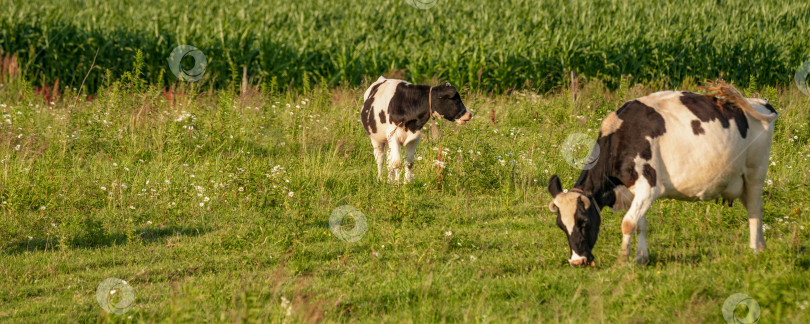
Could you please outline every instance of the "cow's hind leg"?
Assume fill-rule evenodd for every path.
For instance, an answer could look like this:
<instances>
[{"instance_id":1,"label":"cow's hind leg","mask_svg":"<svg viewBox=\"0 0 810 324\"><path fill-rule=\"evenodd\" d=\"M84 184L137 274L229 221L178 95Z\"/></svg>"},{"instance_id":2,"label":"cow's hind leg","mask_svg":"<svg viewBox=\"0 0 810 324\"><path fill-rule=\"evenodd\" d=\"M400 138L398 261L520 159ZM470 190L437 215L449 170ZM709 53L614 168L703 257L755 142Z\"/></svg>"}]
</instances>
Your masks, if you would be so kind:
<instances>
[{"instance_id":1,"label":"cow's hind leg","mask_svg":"<svg viewBox=\"0 0 810 324\"><path fill-rule=\"evenodd\" d=\"M744 186L744 190L741 197L741 201L744 205L747 211L749 223L749 245L755 252L759 252L765 250L765 242L763 233L762 222L763 213L762 194L765 172L749 172L749 176L745 176Z\"/></svg>"},{"instance_id":2,"label":"cow's hind leg","mask_svg":"<svg viewBox=\"0 0 810 324\"><path fill-rule=\"evenodd\" d=\"M647 224L645 215L652 203L657 197L654 190L648 186L644 185L637 185L641 182L647 181L643 179L637 183L635 195L630 207L622 220L622 234L623 234L621 251L619 257L621 262L625 262L630 255L631 251L631 245L632 235L635 230L637 237L637 243L636 262L645 265L649 262L649 254L646 242L646 232Z\"/></svg>"},{"instance_id":3,"label":"cow's hind leg","mask_svg":"<svg viewBox=\"0 0 810 324\"><path fill-rule=\"evenodd\" d=\"M374 151L375 161L377 165L378 177L379 182L383 180L383 173L384 153L385 143L376 141L372 139L371 141Z\"/></svg>"}]
</instances>

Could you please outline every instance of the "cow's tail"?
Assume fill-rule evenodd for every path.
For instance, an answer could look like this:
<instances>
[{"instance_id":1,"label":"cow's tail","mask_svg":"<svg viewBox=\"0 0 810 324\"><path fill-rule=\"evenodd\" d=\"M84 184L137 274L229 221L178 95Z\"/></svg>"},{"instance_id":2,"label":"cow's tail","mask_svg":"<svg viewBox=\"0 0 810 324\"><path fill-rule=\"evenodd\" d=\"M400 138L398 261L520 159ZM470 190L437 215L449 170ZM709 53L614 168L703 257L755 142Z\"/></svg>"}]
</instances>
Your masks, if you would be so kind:
<instances>
[{"instance_id":1,"label":"cow's tail","mask_svg":"<svg viewBox=\"0 0 810 324\"><path fill-rule=\"evenodd\" d=\"M766 115L757 111L739 91L731 85L722 80L714 82L707 81L705 86L700 88L708 91L707 96L713 96L717 98L722 110L722 104L729 102L743 110L744 112L761 121L769 123L777 119L778 115L774 113Z\"/></svg>"}]
</instances>

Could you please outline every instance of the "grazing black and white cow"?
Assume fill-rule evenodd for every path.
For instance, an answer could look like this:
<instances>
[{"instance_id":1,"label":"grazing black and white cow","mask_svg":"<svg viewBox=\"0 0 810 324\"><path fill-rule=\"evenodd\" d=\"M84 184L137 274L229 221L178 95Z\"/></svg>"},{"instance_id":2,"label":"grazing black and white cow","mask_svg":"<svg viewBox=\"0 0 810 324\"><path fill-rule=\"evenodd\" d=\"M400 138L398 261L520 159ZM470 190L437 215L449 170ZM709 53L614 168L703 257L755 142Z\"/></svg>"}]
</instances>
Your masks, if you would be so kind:
<instances>
[{"instance_id":1,"label":"grazing black and white cow","mask_svg":"<svg viewBox=\"0 0 810 324\"><path fill-rule=\"evenodd\" d=\"M388 163L388 182L399 181L400 175L399 169L401 164L401 146L405 146L405 181L409 181L413 178L412 169L415 150L421 135L421 130L431 117L442 118L462 124L470 120L472 116L462 101L456 88L448 83L439 86L415 85L402 80L390 79L381 77L366 90L364 97L364 104L361 111L361 120L364 127L371 140L378 169L378 179L383 180L383 158L385 145L389 146Z\"/></svg>"},{"instance_id":2,"label":"grazing black and white cow","mask_svg":"<svg viewBox=\"0 0 810 324\"><path fill-rule=\"evenodd\" d=\"M569 263L575 267L593 263L592 251L598 236L602 208L609 206L615 210L628 209L621 226L623 235L620 260L626 260L630 255L631 236L634 231L637 235L636 263L646 264L649 260L646 238L646 224L645 213L657 198L671 198L681 200L708 200L723 198L729 201L739 198L747 209L751 248L758 252L765 248L762 226L763 207L761 197L767 170L776 112L765 100L742 97L732 86L721 83L712 85L710 95L675 91L659 92L627 102L618 110L609 114L603 121L597 141L586 166L571 190L563 191L559 178L555 175L549 179L548 190L553 197L548 209L557 214L556 224L566 233L571 251Z\"/></svg>"}]
</instances>

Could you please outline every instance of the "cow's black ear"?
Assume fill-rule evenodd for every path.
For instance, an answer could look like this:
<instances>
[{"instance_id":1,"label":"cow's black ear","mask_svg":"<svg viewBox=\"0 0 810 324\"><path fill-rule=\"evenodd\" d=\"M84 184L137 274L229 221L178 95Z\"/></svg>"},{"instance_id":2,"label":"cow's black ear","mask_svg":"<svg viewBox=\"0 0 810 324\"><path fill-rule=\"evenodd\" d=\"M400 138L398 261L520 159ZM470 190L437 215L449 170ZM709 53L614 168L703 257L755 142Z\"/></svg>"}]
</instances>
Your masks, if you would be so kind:
<instances>
[{"instance_id":1,"label":"cow's black ear","mask_svg":"<svg viewBox=\"0 0 810 324\"><path fill-rule=\"evenodd\" d=\"M611 207L615 204L616 200L616 198L614 190L608 190L601 195L601 197L593 197L597 199L598 199L600 209L602 207Z\"/></svg>"},{"instance_id":2,"label":"cow's black ear","mask_svg":"<svg viewBox=\"0 0 810 324\"><path fill-rule=\"evenodd\" d=\"M562 188L560 180L558 176L553 174L549 180L548 186L548 190L551 195L556 198L556 196L562 192Z\"/></svg>"}]
</instances>

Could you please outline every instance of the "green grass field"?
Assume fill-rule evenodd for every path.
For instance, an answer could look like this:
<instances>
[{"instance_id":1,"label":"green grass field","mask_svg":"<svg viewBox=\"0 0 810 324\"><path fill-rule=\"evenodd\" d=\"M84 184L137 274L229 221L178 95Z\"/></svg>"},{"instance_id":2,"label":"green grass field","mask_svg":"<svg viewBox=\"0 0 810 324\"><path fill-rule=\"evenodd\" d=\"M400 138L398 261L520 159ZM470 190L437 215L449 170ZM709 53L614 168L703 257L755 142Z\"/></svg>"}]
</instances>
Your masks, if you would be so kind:
<instances>
[{"instance_id":1,"label":"green grass field","mask_svg":"<svg viewBox=\"0 0 810 324\"><path fill-rule=\"evenodd\" d=\"M810 99L797 90L763 87L757 93L769 98L780 114L773 143L772 160L764 196L767 250L756 255L749 250L746 214L739 202L732 209L710 202L657 201L648 215L651 262L646 268L617 263L621 214L605 210L594 268L581 269L567 266L568 245L546 207L550 198L544 188L550 174L559 174L568 188L579 172L563 160L560 146L568 135L579 132L594 138L602 117L625 100L656 90L627 82L612 92L599 83L588 83L579 88L576 106L567 90L540 95L525 91L502 97L463 91L463 98L478 116L464 127L440 121L437 141L426 133L417 151L416 181L403 186L377 182L371 147L358 119L363 88L314 89L304 92L259 93L201 92L185 85L172 103L155 88L127 79L104 88L95 100L73 106L75 93L65 93L63 99L49 104L33 94L29 84L18 78L0 88L0 322L311 322L319 320L357 322L722 322L722 301L736 292L752 296L761 307L760 323L810 321L810 245L808 176ZM123 278L133 288L135 300L124 315L106 313L96 301L96 289L104 278ZM331 234L328 223L334 208L350 205L365 213L368 228L360 240L350 244ZM433 165L441 154L444 168Z\"/></svg>"},{"instance_id":2,"label":"green grass field","mask_svg":"<svg viewBox=\"0 0 810 324\"><path fill-rule=\"evenodd\" d=\"M723 323L723 302L734 293L750 295L760 307L759 323L810 323L810 98L792 84L796 68L810 57L810 1L687 0L682 2L438 0L435 7L420 11L401 0L349 1L315 0L266 2L235 0L186 3L166 0L118 1L0 0L0 183L0 323L161 322L306 323L317 322L419 323L450 322ZM569 246L547 207L550 197L545 188L553 173L570 189L580 171L565 161L564 152L585 158L588 146L562 147L569 135L595 139L603 117L628 100L662 89L698 90L697 80L720 78L733 82L745 95L768 98L779 113L764 196L766 251L755 255L748 247L747 213L738 201L732 208L711 202L656 201L647 215L651 264L637 267L619 261L621 213L604 209L594 268L571 268ZM452 81L476 116L465 126L439 121L436 134L428 127L416 152L415 182L398 186L377 181L372 148L359 120L363 90L381 73L425 84ZM191 83L178 82L167 66L169 53L179 44L196 45L209 59L204 79ZM357 208L366 218L345 218L342 229L367 226L354 243L333 234L329 216L343 208ZM98 290L113 306L128 304L123 314L105 310L97 300ZM127 285L99 290L107 278L121 278Z\"/></svg>"}]
</instances>

